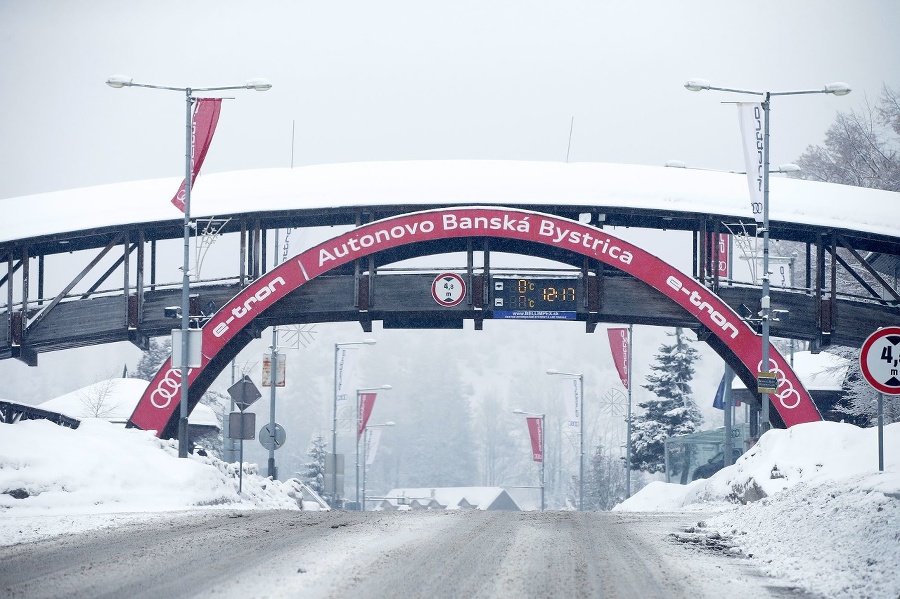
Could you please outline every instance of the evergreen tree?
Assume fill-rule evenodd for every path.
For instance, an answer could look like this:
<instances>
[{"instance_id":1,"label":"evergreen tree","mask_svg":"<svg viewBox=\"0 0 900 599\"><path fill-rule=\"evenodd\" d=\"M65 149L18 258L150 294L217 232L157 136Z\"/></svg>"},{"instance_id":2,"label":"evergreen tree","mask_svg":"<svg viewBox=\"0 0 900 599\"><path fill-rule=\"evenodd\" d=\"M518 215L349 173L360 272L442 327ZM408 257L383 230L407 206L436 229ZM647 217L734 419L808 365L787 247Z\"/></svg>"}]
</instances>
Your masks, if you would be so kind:
<instances>
[{"instance_id":1,"label":"evergreen tree","mask_svg":"<svg viewBox=\"0 0 900 599\"><path fill-rule=\"evenodd\" d=\"M304 471L298 473L303 480L319 495L324 495L325 491L325 480L324 482L326 456L327 452L325 439L323 435L317 434L313 438L307 451L311 461L306 462Z\"/></svg>"},{"instance_id":2,"label":"evergreen tree","mask_svg":"<svg viewBox=\"0 0 900 599\"><path fill-rule=\"evenodd\" d=\"M650 472L663 472L665 468L664 442L669 437L697 432L702 421L702 415L693 399L690 385L694 372L693 364L698 359L698 351L692 347L680 328L676 328L675 334L668 334L675 337L675 343L661 345L659 352L655 357L656 363L651 366L652 373L646 376L648 384L642 386L656 396L637 405L645 411L636 417L632 433L632 469ZM690 455L677 456L683 464L678 467L678 460L669 460L676 472L680 472L685 483L688 472L684 467Z\"/></svg>"},{"instance_id":3,"label":"evergreen tree","mask_svg":"<svg viewBox=\"0 0 900 599\"><path fill-rule=\"evenodd\" d=\"M860 348L840 346L829 347L829 352L846 359L848 364L847 371L842 384L843 397L835 406L835 410L846 415L846 421L858 426L869 427L877 425L877 395L875 391L866 381L861 371L859 360ZM900 421L900 402L884 401L883 406L884 423L889 424Z\"/></svg>"},{"instance_id":4,"label":"evergreen tree","mask_svg":"<svg viewBox=\"0 0 900 599\"><path fill-rule=\"evenodd\" d=\"M585 496L584 500L585 508L589 510L609 510L626 498L626 476L624 464L622 458L612 454L604 444L598 444L591 458L585 473Z\"/></svg>"},{"instance_id":5,"label":"evergreen tree","mask_svg":"<svg viewBox=\"0 0 900 599\"><path fill-rule=\"evenodd\" d=\"M135 372L129 376L141 379L151 381L162 365L171 356L171 336L150 339L149 349L145 351L139 361Z\"/></svg>"}]
</instances>

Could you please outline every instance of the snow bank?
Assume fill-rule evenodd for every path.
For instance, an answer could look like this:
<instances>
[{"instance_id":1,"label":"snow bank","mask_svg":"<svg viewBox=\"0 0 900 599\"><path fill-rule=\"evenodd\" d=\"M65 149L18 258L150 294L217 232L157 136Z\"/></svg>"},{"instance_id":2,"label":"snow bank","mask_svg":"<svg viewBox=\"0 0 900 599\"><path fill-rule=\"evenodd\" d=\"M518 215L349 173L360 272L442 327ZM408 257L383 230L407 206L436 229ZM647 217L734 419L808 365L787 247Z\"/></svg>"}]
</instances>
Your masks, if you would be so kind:
<instances>
[{"instance_id":1,"label":"snow bank","mask_svg":"<svg viewBox=\"0 0 900 599\"><path fill-rule=\"evenodd\" d=\"M96 419L84 419L78 429L70 429L40 420L0 425L0 531L4 531L3 520L15 517L54 514L90 514L128 512L157 512L221 506L235 508L299 509L302 498L299 486L294 481L280 482L259 476L256 467L245 464L242 493L238 494L238 470L236 464L228 464L215 458L193 455L186 459L178 459L176 441L158 439L149 432L126 428ZM6 544L13 542L7 534L0 534Z\"/></svg>"},{"instance_id":2,"label":"snow bank","mask_svg":"<svg viewBox=\"0 0 900 599\"><path fill-rule=\"evenodd\" d=\"M795 582L811 591L830 597L900 597L900 517L900 422L884 427L885 472L878 472L876 428L863 429L846 423L818 422L768 432L734 464L706 480L699 480L685 486L654 482L614 509L618 511L671 511L716 508L720 510L703 524L713 534L725 535L747 555L759 561L763 570L774 576Z\"/></svg>"}]
</instances>

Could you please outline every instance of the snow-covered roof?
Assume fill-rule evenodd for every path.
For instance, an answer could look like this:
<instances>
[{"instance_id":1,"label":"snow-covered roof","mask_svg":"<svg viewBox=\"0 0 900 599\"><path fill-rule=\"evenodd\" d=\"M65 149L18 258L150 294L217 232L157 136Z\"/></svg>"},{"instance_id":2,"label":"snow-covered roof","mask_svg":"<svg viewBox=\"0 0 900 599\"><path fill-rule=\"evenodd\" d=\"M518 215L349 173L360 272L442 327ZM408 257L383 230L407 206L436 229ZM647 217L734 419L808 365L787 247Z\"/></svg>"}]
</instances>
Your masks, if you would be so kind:
<instances>
[{"instance_id":1,"label":"snow-covered roof","mask_svg":"<svg viewBox=\"0 0 900 599\"><path fill-rule=\"evenodd\" d=\"M138 402L149 384L146 380L135 378L113 378L100 381L39 404L39 408L72 417L77 419L95 417L114 422L125 423L132 414ZM204 404L198 403L189 416L189 423L193 425L219 427L218 420L213 410Z\"/></svg>"},{"instance_id":2,"label":"snow-covered roof","mask_svg":"<svg viewBox=\"0 0 900 599\"><path fill-rule=\"evenodd\" d=\"M407 503L417 499L421 505L433 499L448 509L458 509L464 501L476 509L486 510L505 492L503 488L497 487L428 487L426 488L398 488L390 490L385 496L392 505L401 505L397 498L405 498Z\"/></svg>"},{"instance_id":3,"label":"snow-covered roof","mask_svg":"<svg viewBox=\"0 0 900 599\"><path fill-rule=\"evenodd\" d=\"M841 391L843 382L849 367L849 360L828 352L822 352L814 354L809 351L794 352L793 359L793 369L808 391ZM736 389L746 389L744 383L736 377L731 388Z\"/></svg>"},{"instance_id":4,"label":"snow-covered roof","mask_svg":"<svg viewBox=\"0 0 900 599\"><path fill-rule=\"evenodd\" d=\"M748 184L744 175L721 172L623 164L507 161L402 161L317 165L294 168L277 168L203 174L197 179L191 197L191 216L200 218L254 211L298 210L356 206L498 205L631 207L739 217L750 217ZM183 179L165 178L74 189L1 200L0 242L110 226L180 220L183 215L169 202ZM770 216L771 220L853 230L894 237L900 236L900 193L782 178L772 178L770 186Z\"/></svg>"}]
</instances>

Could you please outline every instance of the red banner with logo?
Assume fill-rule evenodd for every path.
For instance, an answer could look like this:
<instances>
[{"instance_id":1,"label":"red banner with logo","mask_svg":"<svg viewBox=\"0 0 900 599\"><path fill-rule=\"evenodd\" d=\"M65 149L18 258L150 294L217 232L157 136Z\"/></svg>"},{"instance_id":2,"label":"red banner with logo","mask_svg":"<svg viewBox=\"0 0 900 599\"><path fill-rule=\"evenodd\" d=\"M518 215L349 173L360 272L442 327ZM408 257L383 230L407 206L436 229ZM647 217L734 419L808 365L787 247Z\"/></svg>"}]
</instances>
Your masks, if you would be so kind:
<instances>
[{"instance_id":1,"label":"red banner with logo","mask_svg":"<svg viewBox=\"0 0 900 599\"><path fill-rule=\"evenodd\" d=\"M617 370L623 385L626 389L628 388L629 354L629 347L628 330L625 326L620 328L611 328L607 329L612 356Z\"/></svg>"},{"instance_id":2,"label":"red banner with logo","mask_svg":"<svg viewBox=\"0 0 900 599\"><path fill-rule=\"evenodd\" d=\"M358 438L362 435L372 411L377 394L373 392L359 393L359 409L358 420L359 424L358 433Z\"/></svg>"},{"instance_id":3,"label":"red banner with logo","mask_svg":"<svg viewBox=\"0 0 900 599\"><path fill-rule=\"evenodd\" d=\"M196 179L202 166L214 135L221 108L221 98L205 98L196 100L192 123L191 142L192 164L191 188ZM171 201L177 207L184 213L185 206L186 181L183 181L179 190Z\"/></svg>"},{"instance_id":4,"label":"red banner with logo","mask_svg":"<svg viewBox=\"0 0 900 599\"><path fill-rule=\"evenodd\" d=\"M531 440L533 455L533 461L538 462L543 462L543 419L540 417L527 417L526 419Z\"/></svg>"},{"instance_id":5,"label":"red banner with logo","mask_svg":"<svg viewBox=\"0 0 900 599\"><path fill-rule=\"evenodd\" d=\"M729 234L725 233L708 233L709 241L709 253L708 257L709 271L720 279L728 279L730 275L730 254L729 250L730 243Z\"/></svg>"}]
</instances>

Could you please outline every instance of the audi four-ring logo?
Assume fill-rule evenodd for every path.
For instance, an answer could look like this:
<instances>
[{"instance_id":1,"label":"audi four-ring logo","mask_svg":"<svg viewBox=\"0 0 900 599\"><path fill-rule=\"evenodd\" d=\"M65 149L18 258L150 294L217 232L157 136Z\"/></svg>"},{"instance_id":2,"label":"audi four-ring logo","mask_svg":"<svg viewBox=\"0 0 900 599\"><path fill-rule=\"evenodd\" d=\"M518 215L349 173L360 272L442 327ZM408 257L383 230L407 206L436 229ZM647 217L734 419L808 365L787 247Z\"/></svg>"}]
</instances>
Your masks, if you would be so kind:
<instances>
[{"instance_id":1,"label":"audi four-ring logo","mask_svg":"<svg viewBox=\"0 0 900 599\"><path fill-rule=\"evenodd\" d=\"M778 398L781 405L787 409L794 409L800 404L801 400L800 394L793 386L790 380L788 380L783 371L780 369L775 361L770 359L770 365L769 372L775 374L778 381L777 389L780 391L772 395ZM790 405L785 401L793 395L796 400ZM762 372L762 360L758 364L758 371Z\"/></svg>"},{"instance_id":2,"label":"audi four-ring logo","mask_svg":"<svg viewBox=\"0 0 900 599\"><path fill-rule=\"evenodd\" d=\"M177 396L181 386L181 374L180 370L170 368L154 390L150 396L150 401L153 406L159 409L166 409L171 403L173 398ZM164 403L159 403L157 397L163 398Z\"/></svg>"}]
</instances>

